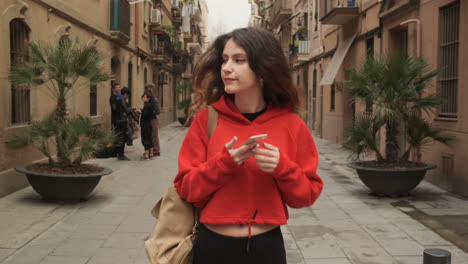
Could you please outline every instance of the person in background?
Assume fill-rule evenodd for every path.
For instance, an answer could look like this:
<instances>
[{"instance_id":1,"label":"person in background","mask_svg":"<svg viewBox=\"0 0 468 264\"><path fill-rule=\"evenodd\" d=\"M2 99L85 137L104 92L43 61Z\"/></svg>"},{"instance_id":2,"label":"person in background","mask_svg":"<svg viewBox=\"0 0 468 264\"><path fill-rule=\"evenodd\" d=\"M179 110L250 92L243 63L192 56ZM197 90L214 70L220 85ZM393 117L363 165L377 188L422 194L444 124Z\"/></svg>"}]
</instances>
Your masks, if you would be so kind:
<instances>
[{"instance_id":1,"label":"person in background","mask_svg":"<svg viewBox=\"0 0 468 264\"><path fill-rule=\"evenodd\" d=\"M300 108L298 90L292 80L289 67L280 44L271 32L260 28L242 28L218 37L202 56L194 69L193 84L196 95L193 110L198 110L182 144L179 154L179 171L174 180L174 184L181 198L202 209L193 249L193 264L238 264L286 264L285 248L280 226L286 224L288 219L288 207L299 208L311 206L318 198L323 188L323 183L317 172L319 156L312 135L304 121L297 114ZM207 104L212 106L218 113L218 125L209 138L207 134L208 112ZM251 137L260 134L268 134L263 141L245 143Z\"/></svg>"},{"instance_id":2,"label":"person in background","mask_svg":"<svg viewBox=\"0 0 468 264\"><path fill-rule=\"evenodd\" d=\"M145 93L147 93L150 97L150 103L152 104L153 108L153 112L155 116L155 118L151 120L152 135L153 147L153 153L149 155L151 156L160 156L160 148L159 137L158 133L159 129L158 115L160 114L160 106L159 102L156 97L155 97L153 92L154 86L153 84L149 84L145 85Z\"/></svg>"},{"instance_id":3,"label":"person in background","mask_svg":"<svg viewBox=\"0 0 468 264\"><path fill-rule=\"evenodd\" d=\"M154 106L150 101L152 96L149 92L145 91L142 96L142 100L144 104L144 106L141 111L140 123L141 135L142 144L144 147L144 159L149 161L152 156L154 151L153 149L152 128L151 121L156 118L154 112Z\"/></svg>"},{"instance_id":4,"label":"person in background","mask_svg":"<svg viewBox=\"0 0 468 264\"><path fill-rule=\"evenodd\" d=\"M111 111L111 115L112 123L113 127L118 134L118 138L117 142L116 147L117 156L118 160L129 160L129 158L124 155L125 143L127 132L127 115L131 114L132 109L128 105L126 101L131 91L128 88L120 89L120 85L118 83L114 83L113 88L113 93L110 98Z\"/></svg>"}]
</instances>

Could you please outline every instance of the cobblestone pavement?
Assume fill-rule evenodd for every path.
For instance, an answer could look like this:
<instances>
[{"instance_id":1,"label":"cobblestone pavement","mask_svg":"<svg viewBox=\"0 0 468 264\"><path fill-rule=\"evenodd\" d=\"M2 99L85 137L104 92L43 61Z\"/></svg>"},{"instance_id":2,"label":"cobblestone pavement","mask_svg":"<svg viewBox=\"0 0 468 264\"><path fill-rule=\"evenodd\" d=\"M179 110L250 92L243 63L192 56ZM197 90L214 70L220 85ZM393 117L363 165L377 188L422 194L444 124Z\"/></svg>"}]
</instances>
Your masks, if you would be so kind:
<instances>
[{"instance_id":1,"label":"cobblestone pavement","mask_svg":"<svg viewBox=\"0 0 468 264\"><path fill-rule=\"evenodd\" d=\"M311 208L291 209L289 223L283 229L289 264L388 264L422 264L422 253L425 248L435 247L449 250L452 254L452 264L468 264L468 255L463 250L467 250L468 240L468 201L446 192L424 181L409 198L390 199L371 196L353 171L345 166L347 153L335 145L317 138L316 142L321 156L319 172L325 182L325 188L321 197ZM43 202L30 187L26 188L0 199L0 264L7 264L111 264L148 263L143 248L143 242L152 230L155 222L150 213L150 209L172 182L177 170L177 154L186 130L174 123L160 130L161 156L149 161L141 161L142 149L137 139L134 147L127 147L126 152L132 161L118 161L114 158L89 161L113 168L115 172L103 178L89 200L78 204L53 204Z\"/></svg>"}]
</instances>

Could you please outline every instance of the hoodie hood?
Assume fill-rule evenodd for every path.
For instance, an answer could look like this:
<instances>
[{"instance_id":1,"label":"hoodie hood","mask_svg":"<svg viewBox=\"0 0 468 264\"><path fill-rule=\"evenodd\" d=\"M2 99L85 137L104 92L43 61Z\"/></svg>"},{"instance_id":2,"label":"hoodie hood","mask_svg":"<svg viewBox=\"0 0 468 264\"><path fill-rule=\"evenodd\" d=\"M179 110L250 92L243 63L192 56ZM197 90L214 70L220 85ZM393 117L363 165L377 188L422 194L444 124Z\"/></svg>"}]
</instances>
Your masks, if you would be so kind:
<instances>
[{"instance_id":1,"label":"hoodie hood","mask_svg":"<svg viewBox=\"0 0 468 264\"><path fill-rule=\"evenodd\" d=\"M252 123L247 119L246 119L234 103L233 100L226 95L223 95L219 100L212 104L213 108L217 110L218 114L225 116L233 121L238 122L245 123L247 124ZM254 122L259 124L267 122L273 118L277 118L284 115L291 113L289 110L268 105L267 109L264 113L254 120Z\"/></svg>"}]
</instances>

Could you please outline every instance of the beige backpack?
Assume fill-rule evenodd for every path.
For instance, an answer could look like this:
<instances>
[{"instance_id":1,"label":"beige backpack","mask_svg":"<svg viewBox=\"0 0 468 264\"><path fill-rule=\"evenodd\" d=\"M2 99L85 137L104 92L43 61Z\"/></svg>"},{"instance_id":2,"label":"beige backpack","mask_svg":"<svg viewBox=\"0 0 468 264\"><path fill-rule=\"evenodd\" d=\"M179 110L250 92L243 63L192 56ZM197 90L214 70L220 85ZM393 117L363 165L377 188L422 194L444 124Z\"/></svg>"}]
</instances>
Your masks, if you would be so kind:
<instances>
[{"instance_id":1,"label":"beige backpack","mask_svg":"<svg viewBox=\"0 0 468 264\"><path fill-rule=\"evenodd\" d=\"M152 215L158 219L153 235L149 239L144 242L146 252L151 264L188 264L192 262L192 253L193 243L196 233L198 222L199 209L197 209L191 204L181 199L175 187L170 186L152 210ZM209 139L217 125L218 118L218 114L213 107L208 106L208 115L207 134Z\"/></svg>"}]
</instances>

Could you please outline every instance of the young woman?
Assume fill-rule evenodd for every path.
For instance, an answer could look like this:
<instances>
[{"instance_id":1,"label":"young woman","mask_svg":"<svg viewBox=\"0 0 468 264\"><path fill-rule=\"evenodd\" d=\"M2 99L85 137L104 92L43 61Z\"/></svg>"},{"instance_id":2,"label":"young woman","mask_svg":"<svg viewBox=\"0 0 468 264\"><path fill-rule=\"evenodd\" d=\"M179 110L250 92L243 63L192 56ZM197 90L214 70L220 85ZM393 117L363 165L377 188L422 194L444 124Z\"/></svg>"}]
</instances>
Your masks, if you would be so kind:
<instances>
[{"instance_id":1,"label":"young woman","mask_svg":"<svg viewBox=\"0 0 468 264\"><path fill-rule=\"evenodd\" d=\"M180 196L201 209L200 224L194 247L194 264L224 263L266 263L271 264L287 262L280 226L286 224L288 217L287 206L297 208L311 206L319 196L323 187L322 179L316 174L319 159L316 147L310 132L300 117L295 114L299 108L298 92L292 82L290 72L280 45L270 32L259 28L242 28L218 37L197 64L194 72L193 83L197 96L195 107L202 108L197 114L186 136L179 154L179 171L174 182ZM218 125L209 139L207 135L208 110L202 106L209 104L218 112ZM243 144L250 136L267 134L267 138L257 143Z\"/></svg>"},{"instance_id":2,"label":"young woman","mask_svg":"<svg viewBox=\"0 0 468 264\"><path fill-rule=\"evenodd\" d=\"M148 161L153 154L153 148L152 131L151 120L155 118L154 107L151 101L152 96L148 92L144 92L142 96L142 101L144 102L144 106L141 112L140 122L141 136L142 143L144 147L145 152L143 158Z\"/></svg>"}]
</instances>

